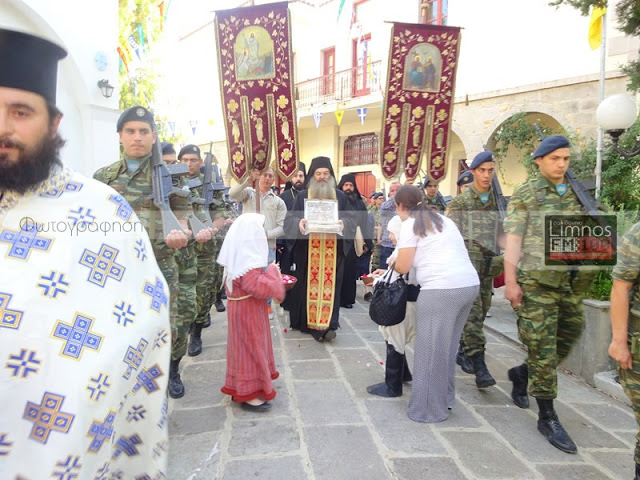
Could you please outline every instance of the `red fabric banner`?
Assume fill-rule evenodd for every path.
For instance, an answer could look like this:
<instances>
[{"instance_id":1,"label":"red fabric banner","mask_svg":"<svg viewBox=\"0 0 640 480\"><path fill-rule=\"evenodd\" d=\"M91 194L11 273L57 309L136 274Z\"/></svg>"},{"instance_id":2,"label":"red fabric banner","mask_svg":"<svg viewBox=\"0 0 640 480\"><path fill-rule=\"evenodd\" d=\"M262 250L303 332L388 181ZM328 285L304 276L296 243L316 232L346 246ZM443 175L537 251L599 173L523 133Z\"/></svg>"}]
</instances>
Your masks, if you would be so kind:
<instances>
[{"instance_id":1,"label":"red fabric banner","mask_svg":"<svg viewBox=\"0 0 640 480\"><path fill-rule=\"evenodd\" d=\"M388 180L400 177L402 167L408 181L413 181L419 173L423 157L427 156L427 175L437 182L446 175L446 160L450 137L450 124L453 106L455 79L460 39L460 29L456 27L394 23L392 30L382 131L380 140L381 164L383 174Z\"/></svg>"},{"instance_id":2,"label":"red fabric banner","mask_svg":"<svg viewBox=\"0 0 640 480\"><path fill-rule=\"evenodd\" d=\"M283 2L222 11L216 13L215 25L216 29L222 101L230 160L230 172L236 180L241 181L253 167L261 171L266 168L274 152L277 171L281 178L289 179L296 173L298 161L297 127L291 63L290 20L287 2Z\"/></svg>"}]
</instances>

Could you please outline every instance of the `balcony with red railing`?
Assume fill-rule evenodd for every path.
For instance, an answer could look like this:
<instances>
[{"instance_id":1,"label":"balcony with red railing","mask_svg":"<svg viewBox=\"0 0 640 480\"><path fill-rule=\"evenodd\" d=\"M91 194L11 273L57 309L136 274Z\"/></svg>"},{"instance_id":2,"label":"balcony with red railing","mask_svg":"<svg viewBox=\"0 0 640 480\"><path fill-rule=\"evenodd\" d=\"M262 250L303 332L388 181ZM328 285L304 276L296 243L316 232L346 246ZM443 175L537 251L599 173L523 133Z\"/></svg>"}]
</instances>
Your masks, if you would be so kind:
<instances>
[{"instance_id":1,"label":"balcony with red railing","mask_svg":"<svg viewBox=\"0 0 640 480\"><path fill-rule=\"evenodd\" d=\"M366 96L380 89L381 77L381 60L356 67L301 82L296 84L296 104L298 108L309 107L316 104L330 103L344 101L352 98Z\"/></svg>"}]
</instances>

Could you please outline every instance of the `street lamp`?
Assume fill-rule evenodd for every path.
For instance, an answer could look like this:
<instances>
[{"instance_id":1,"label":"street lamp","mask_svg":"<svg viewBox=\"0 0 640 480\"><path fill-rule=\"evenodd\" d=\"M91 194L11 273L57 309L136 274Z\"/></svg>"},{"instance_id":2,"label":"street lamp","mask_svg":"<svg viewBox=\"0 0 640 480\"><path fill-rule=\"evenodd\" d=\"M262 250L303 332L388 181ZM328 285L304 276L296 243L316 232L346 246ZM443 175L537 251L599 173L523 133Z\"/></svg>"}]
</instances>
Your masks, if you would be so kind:
<instances>
[{"instance_id":1,"label":"street lamp","mask_svg":"<svg viewBox=\"0 0 640 480\"><path fill-rule=\"evenodd\" d=\"M109 98L111 97L114 90L114 87L110 85L107 79L103 79L97 82L97 84L100 89L102 94L105 98Z\"/></svg>"},{"instance_id":2,"label":"street lamp","mask_svg":"<svg viewBox=\"0 0 640 480\"><path fill-rule=\"evenodd\" d=\"M609 134L612 140L614 149L623 157L632 157L640 154L640 142L637 142L633 149L629 150L622 149L618 144L620 136L629 128L634 124L638 117L638 108L633 98L626 94L616 94L608 97L601 102L596 111L596 121L602 130Z\"/></svg>"}]
</instances>

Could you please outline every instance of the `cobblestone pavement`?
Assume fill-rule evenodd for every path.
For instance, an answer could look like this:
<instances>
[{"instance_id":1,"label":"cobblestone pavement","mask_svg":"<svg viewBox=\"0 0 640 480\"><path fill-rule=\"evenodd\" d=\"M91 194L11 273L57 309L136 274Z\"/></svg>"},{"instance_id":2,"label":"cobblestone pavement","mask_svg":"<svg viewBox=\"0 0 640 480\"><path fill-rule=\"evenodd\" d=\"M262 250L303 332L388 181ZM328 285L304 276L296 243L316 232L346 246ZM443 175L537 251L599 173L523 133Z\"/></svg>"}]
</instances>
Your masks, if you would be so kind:
<instances>
[{"instance_id":1,"label":"cobblestone pavement","mask_svg":"<svg viewBox=\"0 0 640 480\"><path fill-rule=\"evenodd\" d=\"M511 402L507 369L524 360L523 348L496 330L487 328L487 363L498 384L482 391L475 387L474 377L457 369L457 403L447 421L436 424L420 424L409 420L405 413L412 387L405 385L404 396L388 400L367 394L366 386L384 380L385 343L367 313L368 306L359 290L358 301L352 310L342 309L337 339L330 343L318 343L309 336L288 329L287 313L279 308L272 323L273 344L280 377L274 383L278 393L268 413L246 412L219 391L224 382L227 326L226 315L212 312L212 326L203 331L203 353L197 357L185 357L180 368L187 392L183 398L170 401L170 451L169 480L230 479L288 480L477 479L560 479L565 480L632 479L636 424L630 408L569 375L559 374L559 397L555 404L561 421L579 447L578 455L568 455L554 448L537 432L537 406L522 411ZM508 309L492 309L494 324L510 325ZM408 349L410 366L413 351Z\"/></svg>"}]
</instances>

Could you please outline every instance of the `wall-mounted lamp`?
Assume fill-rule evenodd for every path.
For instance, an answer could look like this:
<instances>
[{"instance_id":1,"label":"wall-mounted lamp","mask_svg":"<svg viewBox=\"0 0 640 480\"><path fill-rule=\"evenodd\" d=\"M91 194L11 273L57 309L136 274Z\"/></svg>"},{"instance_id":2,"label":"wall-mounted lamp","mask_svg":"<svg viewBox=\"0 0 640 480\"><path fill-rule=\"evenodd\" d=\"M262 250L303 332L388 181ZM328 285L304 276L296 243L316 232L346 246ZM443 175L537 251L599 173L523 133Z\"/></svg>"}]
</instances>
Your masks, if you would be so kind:
<instances>
[{"instance_id":1,"label":"wall-mounted lamp","mask_svg":"<svg viewBox=\"0 0 640 480\"><path fill-rule=\"evenodd\" d=\"M638 117L638 108L633 98L626 94L616 94L608 97L601 102L596 111L596 120L598 124L611 138L613 146L617 153L624 157L632 157L640 154L640 142L637 142L635 146L630 150L625 150L618 146L619 137L629 128L634 124Z\"/></svg>"},{"instance_id":2,"label":"wall-mounted lamp","mask_svg":"<svg viewBox=\"0 0 640 480\"><path fill-rule=\"evenodd\" d=\"M97 84L100 89L102 94L105 98L109 98L113 95L114 87L110 85L107 79L103 79L97 82Z\"/></svg>"}]
</instances>

